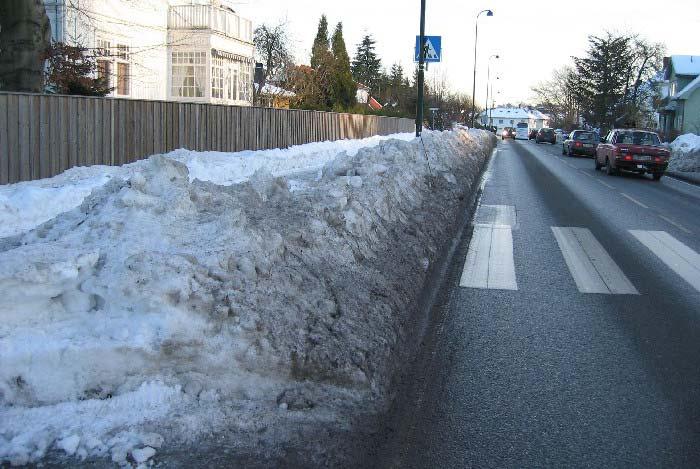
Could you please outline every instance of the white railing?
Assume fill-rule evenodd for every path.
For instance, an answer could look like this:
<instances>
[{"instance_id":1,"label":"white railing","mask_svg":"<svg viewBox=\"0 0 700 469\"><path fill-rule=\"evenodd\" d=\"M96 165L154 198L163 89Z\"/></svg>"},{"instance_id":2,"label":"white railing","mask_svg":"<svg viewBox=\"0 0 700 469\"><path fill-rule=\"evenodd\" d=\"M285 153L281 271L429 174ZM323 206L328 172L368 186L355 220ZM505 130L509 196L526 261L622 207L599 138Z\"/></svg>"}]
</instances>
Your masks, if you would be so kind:
<instances>
[{"instance_id":1,"label":"white railing","mask_svg":"<svg viewBox=\"0 0 700 469\"><path fill-rule=\"evenodd\" d=\"M208 5L181 5L170 7L168 25L169 29L199 29L212 30L233 38L248 42L252 42L252 22L228 10Z\"/></svg>"}]
</instances>

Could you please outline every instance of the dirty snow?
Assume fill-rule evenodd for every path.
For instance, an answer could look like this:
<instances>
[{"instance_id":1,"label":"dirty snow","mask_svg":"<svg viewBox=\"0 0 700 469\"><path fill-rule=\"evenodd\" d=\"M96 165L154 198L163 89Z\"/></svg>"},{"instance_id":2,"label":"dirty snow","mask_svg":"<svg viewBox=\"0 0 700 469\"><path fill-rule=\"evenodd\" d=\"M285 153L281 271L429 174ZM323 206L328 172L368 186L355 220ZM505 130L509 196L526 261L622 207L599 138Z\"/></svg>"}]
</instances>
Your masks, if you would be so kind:
<instances>
[{"instance_id":1,"label":"dirty snow","mask_svg":"<svg viewBox=\"0 0 700 469\"><path fill-rule=\"evenodd\" d=\"M700 172L700 136L695 134L688 133L677 137L671 144L671 148L672 156L669 162L668 168L670 171L689 172Z\"/></svg>"},{"instance_id":2,"label":"dirty snow","mask_svg":"<svg viewBox=\"0 0 700 469\"><path fill-rule=\"evenodd\" d=\"M231 184L246 181L257 169L265 168L276 177L301 170L317 169L344 150L351 156L362 148L374 147L384 140L393 139L409 141L415 137L411 132L386 136L375 136L363 139L319 142L279 149L230 153L218 152L193 152L186 150L176 150L166 155L187 165L191 180L210 181L219 184ZM127 178L142 165L138 162L120 167L98 166L73 168L55 177L38 181L24 182L0 187L0 238L15 235L31 229L53 218L59 214L75 208L96 188L102 186L115 176Z\"/></svg>"},{"instance_id":3,"label":"dirty snow","mask_svg":"<svg viewBox=\"0 0 700 469\"><path fill-rule=\"evenodd\" d=\"M179 151L166 156L155 156L122 168L86 168L57 179L24 184L4 200L13 208L24 202L16 193L64 194L60 197L36 196L43 204L41 215L14 215L18 233L52 213L59 215L27 232L0 240L0 460L20 465L39 460L50 453L78 459L107 457L121 466L158 460L159 453L232 428L259 438L266 428L291 428L299 418L336 420L352 404L364 410L382 406L409 332L410 318L429 269L447 238L465 196L469 194L493 141L484 131L425 132L425 149L416 139L371 139L339 145L314 144L307 148L223 155Z\"/></svg>"}]
</instances>

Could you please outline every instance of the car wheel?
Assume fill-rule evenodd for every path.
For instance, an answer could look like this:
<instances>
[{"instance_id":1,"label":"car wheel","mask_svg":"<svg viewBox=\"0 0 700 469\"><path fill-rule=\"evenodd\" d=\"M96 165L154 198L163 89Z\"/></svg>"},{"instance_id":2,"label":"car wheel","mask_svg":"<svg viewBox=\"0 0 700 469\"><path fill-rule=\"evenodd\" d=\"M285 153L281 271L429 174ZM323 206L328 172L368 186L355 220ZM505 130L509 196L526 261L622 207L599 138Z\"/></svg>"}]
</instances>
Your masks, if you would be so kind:
<instances>
[{"instance_id":1,"label":"car wheel","mask_svg":"<svg viewBox=\"0 0 700 469\"><path fill-rule=\"evenodd\" d=\"M663 174L664 173L653 173L652 176L654 181L658 181L662 178Z\"/></svg>"},{"instance_id":2,"label":"car wheel","mask_svg":"<svg viewBox=\"0 0 700 469\"><path fill-rule=\"evenodd\" d=\"M616 170L612 168L611 164L608 158L606 158L606 174L610 176L616 175L617 171Z\"/></svg>"}]
</instances>

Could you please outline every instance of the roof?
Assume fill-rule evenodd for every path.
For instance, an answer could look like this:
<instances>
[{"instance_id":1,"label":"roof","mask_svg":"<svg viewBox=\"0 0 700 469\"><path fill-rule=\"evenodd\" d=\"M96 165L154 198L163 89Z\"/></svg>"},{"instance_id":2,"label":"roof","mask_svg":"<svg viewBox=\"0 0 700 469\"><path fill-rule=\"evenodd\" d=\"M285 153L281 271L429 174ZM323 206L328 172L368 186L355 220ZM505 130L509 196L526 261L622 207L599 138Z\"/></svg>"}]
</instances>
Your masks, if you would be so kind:
<instances>
[{"instance_id":1,"label":"roof","mask_svg":"<svg viewBox=\"0 0 700 469\"><path fill-rule=\"evenodd\" d=\"M693 76L700 75L700 56L686 55L673 55L671 58L671 68L675 71L676 75L689 75Z\"/></svg>"},{"instance_id":2,"label":"roof","mask_svg":"<svg viewBox=\"0 0 700 469\"><path fill-rule=\"evenodd\" d=\"M504 119L523 119L548 120L550 117L535 109L530 109L506 107L499 107L488 110L489 116L493 118Z\"/></svg>"},{"instance_id":3,"label":"roof","mask_svg":"<svg viewBox=\"0 0 700 469\"><path fill-rule=\"evenodd\" d=\"M384 107L374 98L372 97L371 96L368 102L369 107L375 110L380 110Z\"/></svg>"},{"instance_id":4,"label":"roof","mask_svg":"<svg viewBox=\"0 0 700 469\"><path fill-rule=\"evenodd\" d=\"M289 97L293 97L297 95L295 93L281 88L268 83L263 86L261 94L263 95L272 96ZM256 83L254 85L257 91L259 85Z\"/></svg>"},{"instance_id":5,"label":"roof","mask_svg":"<svg viewBox=\"0 0 700 469\"><path fill-rule=\"evenodd\" d=\"M673 99L682 99L680 100L688 99L692 93L700 87L700 75L699 75L681 90Z\"/></svg>"}]
</instances>

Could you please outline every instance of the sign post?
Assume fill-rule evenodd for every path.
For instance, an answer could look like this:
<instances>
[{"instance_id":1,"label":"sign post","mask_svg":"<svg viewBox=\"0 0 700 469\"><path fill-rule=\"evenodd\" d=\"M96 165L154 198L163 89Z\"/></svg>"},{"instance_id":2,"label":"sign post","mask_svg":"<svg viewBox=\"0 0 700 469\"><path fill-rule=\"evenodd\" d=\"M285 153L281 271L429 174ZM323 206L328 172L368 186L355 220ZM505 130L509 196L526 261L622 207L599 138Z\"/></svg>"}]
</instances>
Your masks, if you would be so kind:
<instances>
[{"instance_id":1,"label":"sign post","mask_svg":"<svg viewBox=\"0 0 700 469\"><path fill-rule=\"evenodd\" d=\"M427 63L436 63L441 61L441 36L426 36L424 29L424 12L425 0L422 0L421 21L421 34L416 37L415 53L414 56L419 65L418 70L418 105L416 121L416 136L420 136L422 130L423 114L424 92L424 68Z\"/></svg>"},{"instance_id":2,"label":"sign post","mask_svg":"<svg viewBox=\"0 0 700 469\"><path fill-rule=\"evenodd\" d=\"M424 73L425 51L420 45L424 43L425 33L425 16L426 0L421 0L420 23L420 32L418 44L418 70L417 85L418 91L416 121L416 138L421 136L423 120L423 114L424 82Z\"/></svg>"}]
</instances>

